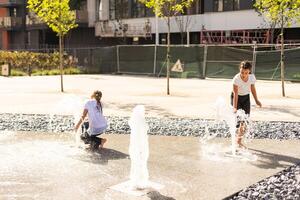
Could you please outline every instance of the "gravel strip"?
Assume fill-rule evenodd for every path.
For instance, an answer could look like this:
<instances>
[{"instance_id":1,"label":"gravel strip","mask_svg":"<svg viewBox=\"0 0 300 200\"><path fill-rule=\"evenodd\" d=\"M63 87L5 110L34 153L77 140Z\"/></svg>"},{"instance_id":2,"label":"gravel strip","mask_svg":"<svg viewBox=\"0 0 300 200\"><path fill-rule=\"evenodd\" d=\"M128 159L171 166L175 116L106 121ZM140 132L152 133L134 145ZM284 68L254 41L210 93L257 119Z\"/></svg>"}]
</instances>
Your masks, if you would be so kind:
<instances>
[{"instance_id":1,"label":"gravel strip","mask_svg":"<svg viewBox=\"0 0 300 200\"><path fill-rule=\"evenodd\" d=\"M258 199L269 200L279 200L283 199L288 200L300 200L300 162L298 165L294 165L276 174L246 188L224 199L225 200L254 200Z\"/></svg>"},{"instance_id":2,"label":"gravel strip","mask_svg":"<svg viewBox=\"0 0 300 200\"><path fill-rule=\"evenodd\" d=\"M202 137L208 132L217 136L218 137L229 137L230 135L229 130L225 122L216 122L215 120L197 119L173 118L146 118L147 121L150 128L149 133L153 135L182 136L191 136ZM28 114L16 114L2 113L0 116L0 131L28 131L51 132L55 132L59 133L72 131L74 127L74 119L72 116L54 115ZM251 127L251 138L261 139L265 138L274 139L300 139L300 122L275 122L253 121ZM106 133L123 134L129 134L130 130L128 123L129 117L124 117L108 116L109 127Z\"/></svg>"}]
</instances>

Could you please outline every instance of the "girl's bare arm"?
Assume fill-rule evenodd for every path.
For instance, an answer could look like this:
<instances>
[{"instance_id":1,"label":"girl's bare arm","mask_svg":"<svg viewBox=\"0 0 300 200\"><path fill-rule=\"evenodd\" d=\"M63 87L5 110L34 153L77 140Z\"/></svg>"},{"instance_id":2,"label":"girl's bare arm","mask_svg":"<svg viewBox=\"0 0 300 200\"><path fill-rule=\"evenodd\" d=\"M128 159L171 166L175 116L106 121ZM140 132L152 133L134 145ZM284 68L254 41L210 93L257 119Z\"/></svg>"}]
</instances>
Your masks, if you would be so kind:
<instances>
[{"instance_id":1,"label":"girl's bare arm","mask_svg":"<svg viewBox=\"0 0 300 200\"><path fill-rule=\"evenodd\" d=\"M237 110L238 96L238 86L233 84L233 102L234 112L238 111Z\"/></svg>"},{"instance_id":2,"label":"girl's bare arm","mask_svg":"<svg viewBox=\"0 0 300 200\"><path fill-rule=\"evenodd\" d=\"M86 110L85 108L84 110L81 117L77 123L75 127L75 131L76 133L79 127L82 123L88 112L87 108Z\"/></svg>"},{"instance_id":3,"label":"girl's bare arm","mask_svg":"<svg viewBox=\"0 0 300 200\"><path fill-rule=\"evenodd\" d=\"M258 99L256 89L254 84L252 84L251 87L251 92L254 98L257 105L261 107L262 105L260 101Z\"/></svg>"}]
</instances>

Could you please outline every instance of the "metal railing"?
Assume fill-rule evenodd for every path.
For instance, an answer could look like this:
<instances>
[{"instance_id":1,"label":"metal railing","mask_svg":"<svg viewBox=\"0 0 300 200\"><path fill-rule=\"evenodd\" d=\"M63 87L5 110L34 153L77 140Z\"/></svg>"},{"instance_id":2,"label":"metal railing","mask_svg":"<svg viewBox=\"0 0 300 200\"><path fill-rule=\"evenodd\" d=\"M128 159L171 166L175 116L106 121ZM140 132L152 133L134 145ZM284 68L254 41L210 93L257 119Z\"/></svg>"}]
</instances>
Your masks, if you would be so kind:
<instances>
[{"instance_id":1,"label":"metal railing","mask_svg":"<svg viewBox=\"0 0 300 200\"><path fill-rule=\"evenodd\" d=\"M22 18L20 17L0 17L0 28L13 28L22 26Z\"/></svg>"},{"instance_id":2,"label":"metal railing","mask_svg":"<svg viewBox=\"0 0 300 200\"><path fill-rule=\"evenodd\" d=\"M145 22L128 23L121 21L100 21L96 22L95 26L95 30L96 36L107 37L147 37L151 36L151 23L147 20L143 21Z\"/></svg>"},{"instance_id":3,"label":"metal railing","mask_svg":"<svg viewBox=\"0 0 300 200\"><path fill-rule=\"evenodd\" d=\"M26 15L26 25L32 26L37 25L43 25L44 23L43 21L39 19L36 15L32 14L28 15Z\"/></svg>"}]
</instances>

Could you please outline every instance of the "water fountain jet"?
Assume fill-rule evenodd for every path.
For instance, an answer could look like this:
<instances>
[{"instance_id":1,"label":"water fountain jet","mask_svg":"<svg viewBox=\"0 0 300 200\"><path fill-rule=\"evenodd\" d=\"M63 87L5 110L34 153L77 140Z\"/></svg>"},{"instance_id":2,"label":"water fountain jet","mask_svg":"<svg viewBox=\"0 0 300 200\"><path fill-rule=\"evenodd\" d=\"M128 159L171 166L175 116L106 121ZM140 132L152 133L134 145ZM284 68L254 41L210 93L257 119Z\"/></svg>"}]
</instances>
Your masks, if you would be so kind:
<instances>
[{"instance_id":1,"label":"water fountain jet","mask_svg":"<svg viewBox=\"0 0 300 200\"><path fill-rule=\"evenodd\" d=\"M110 187L112 189L122 192L137 196L141 196L147 194L151 190L161 190L164 186L160 184L153 182L149 181L149 176L147 164L148 159L149 155L149 146L147 133L149 129L149 127L145 119L145 109L143 105L137 105L133 110L131 117L129 121L129 125L131 129L130 140L129 151L131 162L130 178L129 181Z\"/></svg>"}]
</instances>

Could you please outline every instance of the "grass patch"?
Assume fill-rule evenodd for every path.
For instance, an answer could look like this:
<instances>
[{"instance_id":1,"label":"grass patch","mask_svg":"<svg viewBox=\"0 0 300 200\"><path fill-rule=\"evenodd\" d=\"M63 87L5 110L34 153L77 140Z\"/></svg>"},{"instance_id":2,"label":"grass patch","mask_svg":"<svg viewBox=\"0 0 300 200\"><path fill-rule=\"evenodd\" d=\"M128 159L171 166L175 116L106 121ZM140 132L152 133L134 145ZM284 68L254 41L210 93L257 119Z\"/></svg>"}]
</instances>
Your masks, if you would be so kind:
<instances>
[{"instance_id":1,"label":"grass patch","mask_svg":"<svg viewBox=\"0 0 300 200\"><path fill-rule=\"evenodd\" d=\"M27 76L27 73L24 72L19 70L13 69L11 69L10 76Z\"/></svg>"},{"instance_id":2,"label":"grass patch","mask_svg":"<svg viewBox=\"0 0 300 200\"><path fill-rule=\"evenodd\" d=\"M58 69L53 69L51 70L34 70L32 73L33 76L37 76L52 75L60 75L60 70ZM64 69L64 74L69 74L67 75L74 74L80 74L82 73L79 69L75 68L68 68Z\"/></svg>"}]
</instances>

